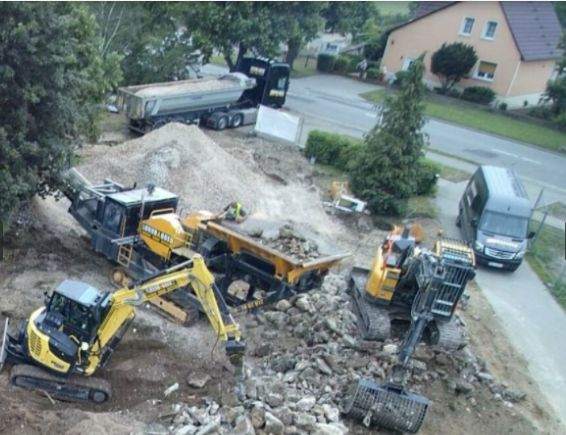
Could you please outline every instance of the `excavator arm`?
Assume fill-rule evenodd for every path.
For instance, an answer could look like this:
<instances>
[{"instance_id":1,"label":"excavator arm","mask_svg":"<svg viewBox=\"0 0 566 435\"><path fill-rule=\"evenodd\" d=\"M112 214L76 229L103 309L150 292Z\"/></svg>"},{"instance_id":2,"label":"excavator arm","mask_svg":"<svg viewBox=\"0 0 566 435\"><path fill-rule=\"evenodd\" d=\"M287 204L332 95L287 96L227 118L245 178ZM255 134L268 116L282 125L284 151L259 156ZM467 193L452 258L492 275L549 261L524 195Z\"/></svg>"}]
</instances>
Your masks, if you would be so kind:
<instances>
[{"instance_id":1,"label":"excavator arm","mask_svg":"<svg viewBox=\"0 0 566 435\"><path fill-rule=\"evenodd\" d=\"M227 353L231 354L244 352L245 347L241 340L241 333L238 325L233 318L215 284L214 277L208 269L202 256L195 254L192 259L158 273L149 278L114 292L112 296L112 302L113 310L118 310L124 306L137 306L157 297L162 296L177 289L190 286L193 290L218 338L224 343Z\"/></svg>"}]
</instances>

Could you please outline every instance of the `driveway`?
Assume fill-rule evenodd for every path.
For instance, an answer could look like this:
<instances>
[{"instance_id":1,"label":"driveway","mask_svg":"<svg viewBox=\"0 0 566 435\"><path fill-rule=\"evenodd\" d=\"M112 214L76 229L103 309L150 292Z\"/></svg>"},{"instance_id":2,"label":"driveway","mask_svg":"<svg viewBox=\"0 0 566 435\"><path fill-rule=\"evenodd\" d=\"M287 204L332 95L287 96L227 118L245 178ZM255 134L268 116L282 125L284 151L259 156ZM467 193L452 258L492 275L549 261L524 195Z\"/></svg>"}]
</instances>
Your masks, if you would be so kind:
<instances>
[{"instance_id":1,"label":"driveway","mask_svg":"<svg viewBox=\"0 0 566 435\"><path fill-rule=\"evenodd\" d=\"M476 281L496 313L514 347L524 355L529 364L530 375L537 382L558 416L566 423L566 345L564 339L566 328L566 315L527 263L525 261L515 273L509 273L480 267L476 277ZM440 220L447 236L459 237L459 230L455 225L458 202L466 186L466 182L454 183L444 180L440 180L436 201Z\"/></svg>"}]
</instances>

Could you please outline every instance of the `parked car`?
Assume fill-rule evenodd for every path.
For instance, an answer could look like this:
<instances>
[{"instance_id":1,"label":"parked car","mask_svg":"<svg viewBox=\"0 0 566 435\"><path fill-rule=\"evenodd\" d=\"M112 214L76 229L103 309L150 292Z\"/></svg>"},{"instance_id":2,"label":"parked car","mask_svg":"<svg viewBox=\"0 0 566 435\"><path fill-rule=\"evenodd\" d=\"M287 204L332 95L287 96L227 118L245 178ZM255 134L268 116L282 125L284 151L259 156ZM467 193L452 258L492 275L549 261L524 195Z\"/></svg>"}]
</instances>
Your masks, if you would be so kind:
<instances>
[{"instance_id":1,"label":"parked car","mask_svg":"<svg viewBox=\"0 0 566 435\"><path fill-rule=\"evenodd\" d=\"M459 209L457 224L461 229L462 235L472 246L475 252L477 262L492 267L515 271L520 265L526 252L528 239L534 236L534 232L528 233L529 222L532 214L532 208L524 187L516 174L512 169L493 166L480 166L471 178L459 203Z\"/></svg>"}]
</instances>

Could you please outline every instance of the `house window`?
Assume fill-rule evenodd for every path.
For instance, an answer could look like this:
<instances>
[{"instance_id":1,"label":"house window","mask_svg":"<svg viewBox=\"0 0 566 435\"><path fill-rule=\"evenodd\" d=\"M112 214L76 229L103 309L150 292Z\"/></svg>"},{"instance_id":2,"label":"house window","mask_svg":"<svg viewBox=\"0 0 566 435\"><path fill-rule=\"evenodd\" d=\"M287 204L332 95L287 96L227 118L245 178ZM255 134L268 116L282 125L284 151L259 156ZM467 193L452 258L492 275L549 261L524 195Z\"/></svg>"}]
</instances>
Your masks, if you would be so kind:
<instances>
[{"instance_id":1,"label":"house window","mask_svg":"<svg viewBox=\"0 0 566 435\"><path fill-rule=\"evenodd\" d=\"M465 17L462 24L460 31L461 36L462 35L468 36L471 34L475 21L475 19L471 17Z\"/></svg>"},{"instance_id":2,"label":"house window","mask_svg":"<svg viewBox=\"0 0 566 435\"><path fill-rule=\"evenodd\" d=\"M475 74L475 78L488 81L493 81L497 64L489 62L481 61L480 60L477 70Z\"/></svg>"},{"instance_id":3,"label":"house window","mask_svg":"<svg viewBox=\"0 0 566 435\"><path fill-rule=\"evenodd\" d=\"M488 21L484 27L484 31L482 37L485 39L494 39L495 34L497 26L498 23L494 21Z\"/></svg>"}]
</instances>

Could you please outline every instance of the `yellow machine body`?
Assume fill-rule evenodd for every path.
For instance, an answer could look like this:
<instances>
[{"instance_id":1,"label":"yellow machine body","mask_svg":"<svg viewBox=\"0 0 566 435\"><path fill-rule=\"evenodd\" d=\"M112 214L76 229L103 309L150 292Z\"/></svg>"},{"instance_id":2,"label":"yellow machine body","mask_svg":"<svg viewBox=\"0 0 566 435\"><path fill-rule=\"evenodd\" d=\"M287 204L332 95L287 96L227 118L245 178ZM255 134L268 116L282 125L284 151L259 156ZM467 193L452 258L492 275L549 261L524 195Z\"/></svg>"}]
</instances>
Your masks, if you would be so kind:
<instances>
[{"instance_id":1,"label":"yellow machine body","mask_svg":"<svg viewBox=\"0 0 566 435\"><path fill-rule=\"evenodd\" d=\"M68 337L77 343L78 347L75 364L83 367L83 374L89 376L93 374L100 365L103 352L108 345L135 316L135 306L146 302L182 287L191 286L196 296L201 303L210 323L221 341L226 342L240 342L241 338L239 326L229 315L227 320L221 313L213 288L214 278L206 266L203 258L199 255L195 255L188 266L171 268L137 286L127 287L118 290L111 295L110 306L107 313L101 321L96 332L96 339L91 343L80 343L78 339L71 335ZM60 359L50 350L48 335L40 331L36 323L37 317L47 309L41 308L32 313L28 321L26 328L28 340L26 344L30 357L39 365L51 370L64 374L69 373L72 368L71 364ZM87 358L86 364L80 358ZM81 346L87 344L86 348Z\"/></svg>"},{"instance_id":2,"label":"yellow machine body","mask_svg":"<svg viewBox=\"0 0 566 435\"><path fill-rule=\"evenodd\" d=\"M169 260L174 249L190 247L192 237L191 233L185 231L178 215L172 212L158 213L154 213L147 219L142 221L140 225L139 232L141 238L151 251L163 258Z\"/></svg>"},{"instance_id":3,"label":"yellow machine body","mask_svg":"<svg viewBox=\"0 0 566 435\"><path fill-rule=\"evenodd\" d=\"M387 266L385 261L384 250L384 246L379 246L373 261L368 278L366 290L369 295L381 302L388 303L392 300L399 278L401 271L399 268Z\"/></svg>"}]
</instances>

